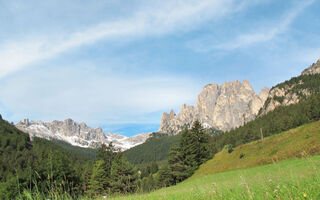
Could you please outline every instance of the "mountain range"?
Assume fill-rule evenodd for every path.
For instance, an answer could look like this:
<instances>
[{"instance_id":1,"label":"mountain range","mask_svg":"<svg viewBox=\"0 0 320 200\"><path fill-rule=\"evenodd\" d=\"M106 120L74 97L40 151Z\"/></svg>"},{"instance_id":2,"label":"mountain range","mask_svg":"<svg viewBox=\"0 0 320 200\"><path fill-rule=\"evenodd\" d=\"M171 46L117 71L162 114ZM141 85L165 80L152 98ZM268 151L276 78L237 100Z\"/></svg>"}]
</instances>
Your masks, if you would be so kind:
<instances>
[{"instance_id":1,"label":"mountain range","mask_svg":"<svg viewBox=\"0 0 320 200\"><path fill-rule=\"evenodd\" d=\"M318 93L319 87L315 86L319 77L316 75L320 73L320 59L315 63L303 71L301 75L279 84L270 89L266 87L262 89L258 96L247 79L241 82L237 80L233 82L226 82L220 86L216 83L205 86L198 96L195 106L182 105L179 113L177 114L172 110L168 113L163 113L160 124L159 132L163 133L176 134L185 128L190 128L195 120L200 121L205 128L213 128L218 130L227 131L243 125L248 122L253 120L258 116L264 115L279 106L285 106L298 103L302 99L314 93ZM308 75L315 76L312 78Z\"/></svg>"},{"instance_id":2,"label":"mountain range","mask_svg":"<svg viewBox=\"0 0 320 200\"><path fill-rule=\"evenodd\" d=\"M84 122L80 123L76 122L71 119L67 119L63 121L57 121L57 120L50 122L34 121L30 121L27 119L19 122L16 125L17 128L29 134L31 138L36 137L44 138L50 140L54 139L64 141L72 145L77 146L88 148L96 148L103 144L108 144L111 142L117 148L123 151L124 150L131 148L144 142L150 137L150 133L144 133L131 137L127 137L122 135L109 132L110 133L105 134L101 128L92 128L87 126Z\"/></svg>"},{"instance_id":3,"label":"mountain range","mask_svg":"<svg viewBox=\"0 0 320 200\"><path fill-rule=\"evenodd\" d=\"M206 85L202 90L198 96L195 106L191 106L184 104L182 105L179 113L177 114L172 110L168 113L163 113L159 128L159 133L174 135L178 134L183 128L190 128L195 120L199 120L205 128L212 128L217 130L226 131L239 127L253 120L257 117L265 114L273 110L279 106L284 106L297 103L302 99L309 95L319 92L319 87L315 86L318 82L320 71L320 59L303 71L301 75L279 84L270 89L265 87L257 94L252 87L247 79L242 82L237 80L225 83L220 86L216 83ZM143 133L135 136L129 137L124 136L110 132L106 134L101 128L93 128L89 127L84 123L79 123L69 119L62 121L43 122L41 121L30 121L26 119L17 123L16 127L21 130L28 133L31 137L38 137L47 139L61 140L73 145L88 148L96 148L103 144L113 143L115 147L123 151L143 143L154 134L148 133Z\"/></svg>"}]
</instances>

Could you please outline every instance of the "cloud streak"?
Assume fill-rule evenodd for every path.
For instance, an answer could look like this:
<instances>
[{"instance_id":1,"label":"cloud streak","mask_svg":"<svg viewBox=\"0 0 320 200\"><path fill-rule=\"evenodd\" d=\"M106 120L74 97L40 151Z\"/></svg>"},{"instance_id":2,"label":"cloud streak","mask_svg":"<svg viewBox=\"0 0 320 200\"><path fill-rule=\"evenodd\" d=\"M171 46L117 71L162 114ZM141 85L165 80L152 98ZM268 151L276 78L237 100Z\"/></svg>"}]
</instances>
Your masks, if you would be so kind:
<instances>
[{"instance_id":1,"label":"cloud streak","mask_svg":"<svg viewBox=\"0 0 320 200\"><path fill-rule=\"evenodd\" d=\"M0 79L9 74L22 69L27 66L34 64L39 61L57 56L62 53L82 46L92 44L100 40L111 40L115 38L135 38L145 36L159 36L177 31L184 31L191 29L208 20L218 18L230 12L236 7L234 0L205 0L201 1L189 0L187 1L178 0L174 1L157 1L156 7L148 8L144 10L139 10L135 13L130 18L117 20L117 21L101 23L91 27L86 30L69 34L65 33L59 33L60 37L54 36L49 37L39 36L31 36L20 40L8 41L0 43L0 59L2 63L0 67Z\"/></svg>"},{"instance_id":2,"label":"cloud streak","mask_svg":"<svg viewBox=\"0 0 320 200\"><path fill-rule=\"evenodd\" d=\"M277 22L275 26L270 28L267 31L264 27L263 29L257 32L247 33L241 34L237 36L233 40L223 43L211 45L199 45L195 48L199 51L223 50L230 51L228 50L233 50L246 47L255 44L272 40L278 36L279 35L286 32L297 17L309 6L313 3L314 3L314 0L308 0L310 1L305 1L302 3L300 3L287 13L287 15L282 19Z\"/></svg>"}]
</instances>

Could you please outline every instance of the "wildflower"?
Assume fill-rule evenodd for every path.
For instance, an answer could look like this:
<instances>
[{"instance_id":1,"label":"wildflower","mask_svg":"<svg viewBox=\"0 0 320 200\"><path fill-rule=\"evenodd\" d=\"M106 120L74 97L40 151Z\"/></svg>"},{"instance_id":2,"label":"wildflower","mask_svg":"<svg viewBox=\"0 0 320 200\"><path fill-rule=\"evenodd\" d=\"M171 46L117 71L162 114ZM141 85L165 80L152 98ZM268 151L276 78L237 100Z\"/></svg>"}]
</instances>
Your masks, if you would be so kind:
<instances>
[{"instance_id":1,"label":"wildflower","mask_svg":"<svg viewBox=\"0 0 320 200\"><path fill-rule=\"evenodd\" d=\"M303 196L305 198L307 198L307 194L304 193Z\"/></svg>"}]
</instances>

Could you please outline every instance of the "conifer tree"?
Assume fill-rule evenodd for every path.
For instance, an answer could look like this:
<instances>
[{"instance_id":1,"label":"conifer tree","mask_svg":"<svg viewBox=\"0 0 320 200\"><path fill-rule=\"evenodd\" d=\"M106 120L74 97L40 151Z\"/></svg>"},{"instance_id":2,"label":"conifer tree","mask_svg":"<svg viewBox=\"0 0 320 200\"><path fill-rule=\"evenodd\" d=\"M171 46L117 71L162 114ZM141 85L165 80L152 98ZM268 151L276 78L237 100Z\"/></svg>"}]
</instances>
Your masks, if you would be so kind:
<instances>
[{"instance_id":1,"label":"conifer tree","mask_svg":"<svg viewBox=\"0 0 320 200\"><path fill-rule=\"evenodd\" d=\"M170 150L170 156L168 162L170 166L171 178L172 176L171 184L176 184L182 181L188 177L187 167L184 164L182 155L178 146L173 146Z\"/></svg>"},{"instance_id":2,"label":"conifer tree","mask_svg":"<svg viewBox=\"0 0 320 200\"><path fill-rule=\"evenodd\" d=\"M123 194L135 192L137 189L137 183L138 175L136 171L127 160L123 157L121 153L118 153L115 157L112 163L111 173L112 185L112 192L115 193L125 193Z\"/></svg>"},{"instance_id":3,"label":"conifer tree","mask_svg":"<svg viewBox=\"0 0 320 200\"><path fill-rule=\"evenodd\" d=\"M171 171L168 165L166 165L162 166L159 170L159 173L157 179L157 185L160 187L166 187L172 185L173 185L174 180L173 182L173 180Z\"/></svg>"},{"instance_id":4,"label":"conifer tree","mask_svg":"<svg viewBox=\"0 0 320 200\"><path fill-rule=\"evenodd\" d=\"M106 164L104 160L97 160L93 168L90 183L89 188L90 188L87 193L88 194L91 196L95 196L102 195L106 194L110 192L110 179L108 175L107 170Z\"/></svg>"},{"instance_id":5,"label":"conifer tree","mask_svg":"<svg viewBox=\"0 0 320 200\"><path fill-rule=\"evenodd\" d=\"M192 140L194 143L193 145L195 149L195 158L197 165L198 166L202 164L204 162L209 159L209 155L210 156L208 147L209 143L209 135L206 133L205 132L201 124L198 120L196 120L193 125L191 130L191 134L194 139Z\"/></svg>"}]
</instances>

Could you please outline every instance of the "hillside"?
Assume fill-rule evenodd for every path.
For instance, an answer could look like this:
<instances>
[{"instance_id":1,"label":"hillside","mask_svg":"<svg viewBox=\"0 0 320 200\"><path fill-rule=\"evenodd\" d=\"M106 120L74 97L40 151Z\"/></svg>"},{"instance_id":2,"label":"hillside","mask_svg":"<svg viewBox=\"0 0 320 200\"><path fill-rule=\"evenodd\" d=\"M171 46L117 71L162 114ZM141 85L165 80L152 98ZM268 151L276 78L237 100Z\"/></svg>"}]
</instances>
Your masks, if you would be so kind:
<instances>
[{"instance_id":1,"label":"hillside","mask_svg":"<svg viewBox=\"0 0 320 200\"><path fill-rule=\"evenodd\" d=\"M265 114L273 110L277 107L282 106L287 106L293 104L295 104L309 96L313 94L316 94L320 92L320 74L303 74L297 77L294 77L275 86L271 89L267 98L263 106L259 111L259 115ZM319 63L320 65L320 60Z\"/></svg>"},{"instance_id":2,"label":"hillside","mask_svg":"<svg viewBox=\"0 0 320 200\"><path fill-rule=\"evenodd\" d=\"M290 158L302 157L308 155L320 154L320 121L318 121L313 123L307 124L291 130L256 141L236 147L230 154L226 149L216 154L213 159L209 160L199 168L193 176L194 177L202 175L211 174L230 170L247 168L276 162Z\"/></svg>"},{"instance_id":3,"label":"hillside","mask_svg":"<svg viewBox=\"0 0 320 200\"><path fill-rule=\"evenodd\" d=\"M31 189L36 188L44 193L46 193L52 186L52 182L58 185L60 184L64 189L60 191L71 189L74 192L79 192L82 182L83 176L82 172L85 165L90 164L89 155L84 155L78 150L71 150L44 139L34 137L31 142L28 134L19 130L13 125L4 120L0 119L0 199L15 199L16 196L26 188Z\"/></svg>"},{"instance_id":4,"label":"hillside","mask_svg":"<svg viewBox=\"0 0 320 200\"><path fill-rule=\"evenodd\" d=\"M114 199L280 199L303 199L305 194L310 199L319 197L320 193L318 189L320 186L320 156L309 157L320 153L320 120L282 133L265 138L261 140L242 145L236 148L230 153L224 150L215 155L215 157L202 165L191 178L175 186L161 189L147 194L118 197ZM242 153L243 157L239 158Z\"/></svg>"},{"instance_id":5,"label":"hillside","mask_svg":"<svg viewBox=\"0 0 320 200\"><path fill-rule=\"evenodd\" d=\"M319 199L320 193L320 156L316 156L305 159L286 160L279 163L266 165L247 169L237 170L197 177L193 179L190 179L175 186L165 188L146 194L114 197L113 199L148 200L166 199L179 200L197 200L210 199L214 200L231 199L241 200L272 199L295 199L299 200L306 199Z\"/></svg>"},{"instance_id":6,"label":"hillside","mask_svg":"<svg viewBox=\"0 0 320 200\"><path fill-rule=\"evenodd\" d=\"M156 161L162 161L167 160L167 159L169 155L169 151L171 147L179 142L180 135L170 136L169 136L165 134L158 134L158 135L148 139L145 143L142 144L132 148L124 152L124 156L128 159L129 162L135 164L150 163Z\"/></svg>"}]
</instances>

